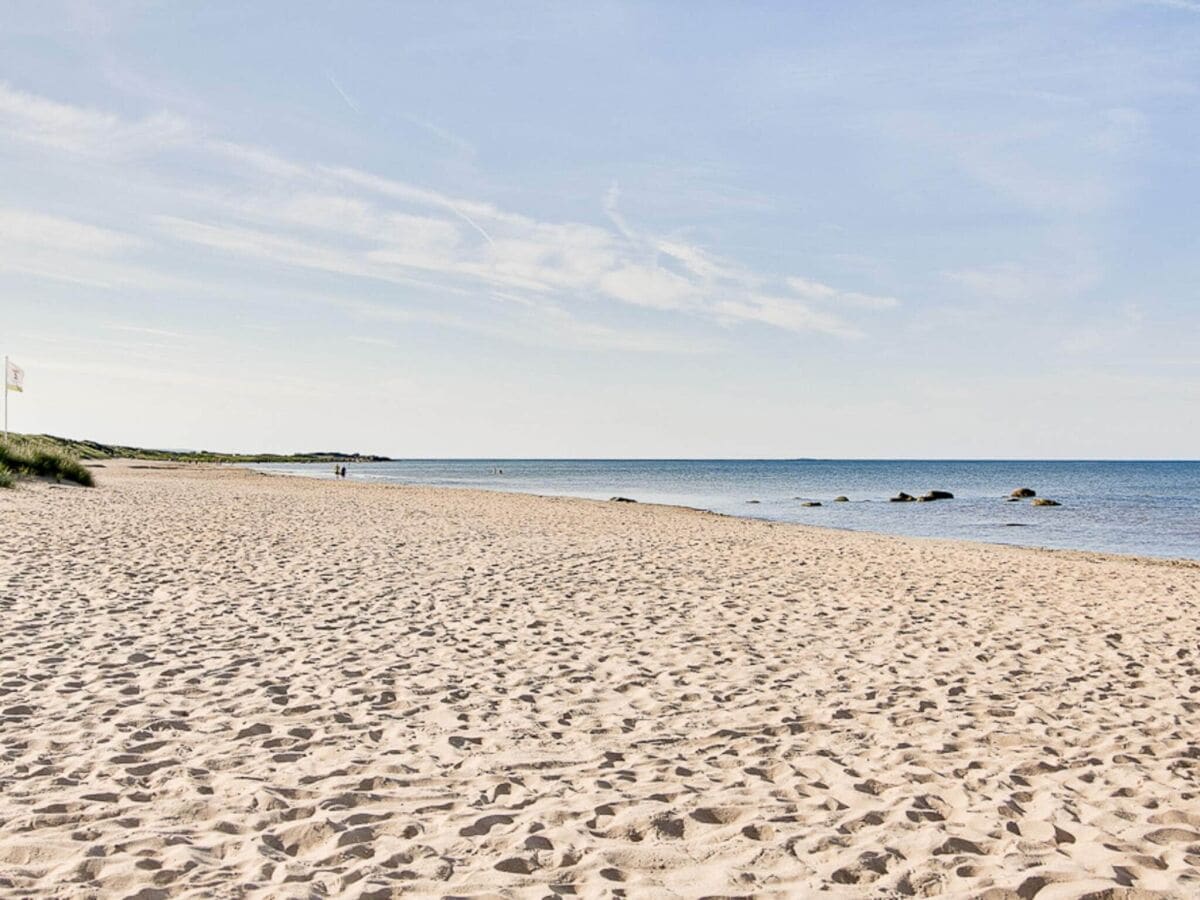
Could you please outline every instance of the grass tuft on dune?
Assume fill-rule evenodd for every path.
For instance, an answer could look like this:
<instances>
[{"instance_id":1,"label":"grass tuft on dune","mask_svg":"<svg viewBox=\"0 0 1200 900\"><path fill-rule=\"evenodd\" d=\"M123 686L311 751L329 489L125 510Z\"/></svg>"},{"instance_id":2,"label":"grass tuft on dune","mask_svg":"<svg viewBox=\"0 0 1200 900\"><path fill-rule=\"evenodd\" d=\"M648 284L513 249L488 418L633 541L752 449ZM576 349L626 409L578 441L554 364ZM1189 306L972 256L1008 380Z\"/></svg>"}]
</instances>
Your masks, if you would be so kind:
<instances>
[{"instance_id":1,"label":"grass tuft on dune","mask_svg":"<svg viewBox=\"0 0 1200 900\"><path fill-rule=\"evenodd\" d=\"M67 481L90 487L95 485L92 473L74 456L52 446L48 446L34 439L22 438L11 438L6 441L0 441L0 487L12 487L17 476L53 478L57 481Z\"/></svg>"}]
</instances>

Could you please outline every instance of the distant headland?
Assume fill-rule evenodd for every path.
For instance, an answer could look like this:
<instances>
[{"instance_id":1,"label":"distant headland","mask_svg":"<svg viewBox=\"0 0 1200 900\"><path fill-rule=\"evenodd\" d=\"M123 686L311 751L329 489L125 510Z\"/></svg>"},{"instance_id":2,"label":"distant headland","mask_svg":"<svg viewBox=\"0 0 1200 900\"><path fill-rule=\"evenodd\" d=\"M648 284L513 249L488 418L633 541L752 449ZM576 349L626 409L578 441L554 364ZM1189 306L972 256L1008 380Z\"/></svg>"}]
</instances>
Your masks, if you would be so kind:
<instances>
[{"instance_id":1,"label":"distant headland","mask_svg":"<svg viewBox=\"0 0 1200 900\"><path fill-rule=\"evenodd\" d=\"M68 453L82 460L111 459L139 459L180 462L237 463L365 462L390 462L390 457L352 452L328 451L288 454L260 453L256 454L232 453L203 450L168 450L106 444L88 440L78 440L45 434L37 435L16 435L12 438L53 447Z\"/></svg>"}]
</instances>

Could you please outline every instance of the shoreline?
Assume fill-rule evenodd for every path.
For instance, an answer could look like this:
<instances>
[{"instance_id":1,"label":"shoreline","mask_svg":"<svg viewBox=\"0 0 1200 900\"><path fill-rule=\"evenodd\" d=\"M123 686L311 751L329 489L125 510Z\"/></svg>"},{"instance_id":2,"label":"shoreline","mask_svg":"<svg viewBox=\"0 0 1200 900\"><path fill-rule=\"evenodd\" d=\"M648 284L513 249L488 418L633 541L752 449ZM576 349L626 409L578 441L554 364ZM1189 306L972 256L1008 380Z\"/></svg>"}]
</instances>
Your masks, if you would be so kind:
<instances>
[{"instance_id":1,"label":"shoreline","mask_svg":"<svg viewBox=\"0 0 1200 900\"><path fill-rule=\"evenodd\" d=\"M1078 554L1082 556L1134 561L1200 569L1200 559L1160 556L1071 548L1051 547L1017 543L922 535L912 535L855 528L777 520L750 514L725 513L699 507L635 500L633 505L691 512L736 520L761 523L775 527L791 527L828 532L871 536L880 538L970 545L988 548L999 547L1055 554ZM424 490L475 491L487 494L526 496L555 500L567 500L608 505L614 501L567 494L545 494L537 492L486 487L473 487L411 482L368 481L351 478L343 482L331 478L297 472L271 472L253 468L254 464L223 463L219 464L199 464L243 469L258 475L302 479L307 481L354 485L362 487L417 488ZM857 501L882 503L886 501Z\"/></svg>"},{"instance_id":2,"label":"shoreline","mask_svg":"<svg viewBox=\"0 0 1200 900\"><path fill-rule=\"evenodd\" d=\"M465 489L267 477L244 467L106 465L94 489L30 484L0 501L0 890L24 895L207 895L236 889L245 896L610 896L923 896L1016 898L1189 897L1200 888L1200 702L1194 655L1200 643L1200 585L1192 566L1143 558L798 527L677 507Z\"/></svg>"}]
</instances>

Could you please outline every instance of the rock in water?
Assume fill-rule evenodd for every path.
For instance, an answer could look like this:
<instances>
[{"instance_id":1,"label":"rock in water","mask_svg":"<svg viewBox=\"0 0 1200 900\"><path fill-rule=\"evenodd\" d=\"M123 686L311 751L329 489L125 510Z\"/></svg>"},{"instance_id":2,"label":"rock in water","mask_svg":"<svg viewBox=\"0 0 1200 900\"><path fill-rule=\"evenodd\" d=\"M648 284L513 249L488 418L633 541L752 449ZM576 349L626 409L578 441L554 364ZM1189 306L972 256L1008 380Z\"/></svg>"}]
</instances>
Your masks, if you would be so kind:
<instances>
[{"instance_id":1,"label":"rock in water","mask_svg":"<svg viewBox=\"0 0 1200 900\"><path fill-rule=\"evenodd\" d=\"M912 502L916 500L916 498L904 492L900 492L897 496L890 498L890 502Z\"/></svg>"},{"instance_id":2,"label":"rock in water","mask_svg":"<svg viewBox=\"0 0 1200 900\"><path fill-rule=\"evenodd\" d=\"M821 507L822 503L818 501L807 501L801 504L806 507Z\"/></svg>"},{"instance_id":3,"label":"rock in water","mask_svg":"<svg viewBox=\"0 0 1200 900\"><path fill-rule=\"evenodd\" d=\"M938 500L951 499L955 498L951 492L938 490L932 490L921 497L920 500L925 502Z\"/></svg>"},{"instance_id":4,"label":"rock in water","mask_svg":"<svg viewBox=\"0 0 1200 900\"><path fill-rule=\"evenodd\" d=\"M1036 498L1032 500L1032 506L1052 507L1061 506L1061 502L1046 498Z\"/></svg>"},{"instance_id":5,"label":"rock in water","mask_svg":"<svg viewBox=\"0 0 1200 900\"><path fill-rule=\"evenodd\" d=\"M849 502L849 498L845 496L839 496L834 499L834 502Z\"/></svg>"},{"instance_id":6,"label":"rock in water","mask_svg":"<svg viewBox=\"0 0 1200 900\"><path fill-rule=\"evenodd\" d=\"M619 496L614 497L610 498L610 502L630 503L636 503L637 501L630 498L623 497Z\"/></svg>"},{"instance_id":7,"label":"rock in water","mask_svg":"<svg viewBox=\"0 0 1200 900\"><path fill-rule=\"evenodd\" d=\"M1036 491L1027 487L1023 487L1014 490L1010 495L1011 498L1019 499L1026 498L1032 498L1036 496Z\"/></svg>"}]
</instances>

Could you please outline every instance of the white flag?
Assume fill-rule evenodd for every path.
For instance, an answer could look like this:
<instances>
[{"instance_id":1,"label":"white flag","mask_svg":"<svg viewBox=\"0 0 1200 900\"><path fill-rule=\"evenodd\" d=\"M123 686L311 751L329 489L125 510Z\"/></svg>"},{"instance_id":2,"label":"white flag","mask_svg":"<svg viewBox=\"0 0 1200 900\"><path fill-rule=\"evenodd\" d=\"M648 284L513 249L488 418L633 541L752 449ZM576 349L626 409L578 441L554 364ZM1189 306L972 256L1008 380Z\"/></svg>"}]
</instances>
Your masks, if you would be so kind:
<instances>
[{"instance_id":1,"label":"white flag","mask_svg":"<svg viewBox=\"0 0 1200 900\"><path fill-rule=\"evenodd\" d=\"M6 361L6 367L5 380L7 390L19 392L23 392L24 379L25 374L23 369L10 361Z\"/></svg>"}]
</instances>

